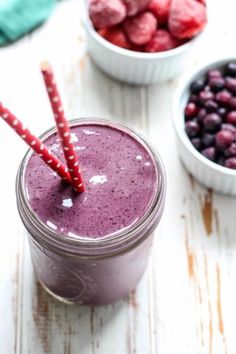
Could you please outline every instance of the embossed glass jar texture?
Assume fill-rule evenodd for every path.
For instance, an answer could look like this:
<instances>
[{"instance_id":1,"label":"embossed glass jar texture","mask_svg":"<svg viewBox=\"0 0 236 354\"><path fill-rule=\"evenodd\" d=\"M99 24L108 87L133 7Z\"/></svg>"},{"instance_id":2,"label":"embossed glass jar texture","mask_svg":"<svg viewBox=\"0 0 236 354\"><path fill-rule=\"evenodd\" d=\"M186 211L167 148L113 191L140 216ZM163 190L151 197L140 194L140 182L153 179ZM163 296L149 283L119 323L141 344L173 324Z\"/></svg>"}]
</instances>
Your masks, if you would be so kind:
<instances>
[{"instance_id":1,"label":"embossed glass jar texture","mask_svg":"<svg viewBox=\"0 0 236 354\"><path fill-rule=\"evenodd\" d=\"M138 134L126 126L109 121L97 119L78 119L70 122L71 127L86 124L95 124L108 125L129 134L147 149L156 166L158 183L155 189L154 198L147 212L139 222L108 237L92 239L63 236L40 221L29 204L25 182L25 173L28 162L33 152L29 150L23 159L19 169L16 181L16 190L18 211L28 234L31 256L37 278L43 287L52 295L58 299L67 303L76 303L88 305L100 305L112 303L127 295L135 287L145 271L153 239L153 232L158 224L163 212L166 188L166 178L163 165L159 156L152 146ZM44 133L41 137L43 141L56 132L54 128Z\"/></svg>"}]
</instances>

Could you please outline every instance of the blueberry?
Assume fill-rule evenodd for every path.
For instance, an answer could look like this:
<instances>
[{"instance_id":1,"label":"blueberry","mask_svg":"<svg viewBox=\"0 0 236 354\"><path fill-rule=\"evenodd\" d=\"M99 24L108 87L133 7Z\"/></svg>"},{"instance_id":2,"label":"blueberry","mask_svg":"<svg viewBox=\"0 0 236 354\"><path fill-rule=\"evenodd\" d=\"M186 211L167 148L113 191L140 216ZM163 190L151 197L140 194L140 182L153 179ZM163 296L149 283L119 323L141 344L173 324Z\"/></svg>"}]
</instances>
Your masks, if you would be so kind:
<instances>
[{"instance_id":1,"label":"blueberry","mask_svg":"<svg viewBox=\"0 0 236 354\"><path fill-rule=\"evenodd\" d=\"M232 97L231 93L230 92L226 90L222 90L222 91L217 93L216 98L217 102L222 105L224 106L228 106L230 105L230 101Z\"/></svg>"},{"instance_id":2,"label":"blueberry","mask_svg":"<svg viewBox=\"0 0 236 354\"><path fill-rule=\"evenodd\" d=\"M236 93L236 78L228 77L227 77L225 81L225 88L227 89L234 94Z\"/></svg>"},{"instance_id":3,"label":"blueberry","mask_svg":"<svg viewBox=\"0 0 236 354\"><path fill-rule=\"evenodd\" d=\"M224 107L220 107L217 112L221 117L224 117L226 115L227 111L228 110Z\"/></svg>"},{"instance_id":4,"label":"blueberry","mask_svg":"<svg viewBox=\"0 0 236 354\"><path fill-rule=\"evenodd\" d=\"M186 118L190 118L194 117L197 112L197 107L195 103L191 102L190 103L189 102L185 108L185 116Z\"/></svg>"},{"instance_id":5,"label":"blueberry","mask_svg":"<svg viewBox=\"0 0 236 354\"><path fill-rule=\"evenodd\" d=\"M189 100L189 102L192 102L196 104L198 103L198 96L195 94L191 94Z\"/></svg>"},{"instance_id":6,"label":"blueberry","mask_svg":"<svg viewBox=\"0 0 236 354\"><path fill-rule=\"evenodd\" d=\"M202 145L201 140L200 138L192 138L191 141L194 147L198 150L200 150Z\"/></svg>"},{"instance_id":7,"label":"blueberry","mask_svg":"<svg viewBox=\"0 0 236 354\"><path fill-rule=\"evenodd\" d=\"M210 79L209 84L210 87L213 92L218 92L224 88L225 86L225 80L221 77L214 77Z\"/></svg>"},{"instance_id":8,"label":"blueberry","mask_svg":"<svg viewBox=\"0 0 236 354\"><path fill-rule=\"evenodd\" d=\"M212 69L210 70L209 70L207 74L208 80L211 80L213 78L221 78L222 76L222 74L220 70L216 69Z\"/></svg>"},{"instance_id":9,"label":"blueberry","mask_svg":"<svg viewBox=\"0 0 236 354\"><path fill-rule=\"evenodd\" d=\"M233 97L231 98L229 103L231 108L236 110L236 97Z\"/></svg>"},{"instance_id":10,"label":"blueberry","mask_svg":"<svg viewBox=\"0 0 236 354\"><path fill-rule=\"evenodd\" d=\"M213 100L215 97L215 95L210 91L201 91L199 95L199 99L202 104L203 104L207 101L209 100Z\"/></svg>"},{"instance_id":11,"label":"blueberry","mask_svg":"<svg viewBox=\"0 0 236 354\"><path fill-rule=\"evenodd\" d=\"M209 147L214 145L215 141L215 134L205 133L204 133L202 137L202 143L204 147Z\"/></svg>"},{"instance_id":12,"label":"blueberry","mask_svg":"<svg viewBox=\"0 0 236 354\"><path fill-rule=\"evenodd\" d=\"M232 124L236 125L236 111L229 111L231 112L227 113L226 118L226 122Z\"/></svg>"},{"instance_id":13,"label":"blueberry","mask_svg":"<svg viewBox=\"0 0 236 354\"><path fill-rule=\"evenodd\" d=\"M200 131L200 128L198 123L194 121L188 121L185 125L185 130L187 134L190 138L196 137Z\"/></svg>"},{"instance_id":14,"label":"blueberry","mask_svg":"<svg viewBox=\"0 0 236 354\"><path fill-rule=\"evenodd\" d=\"M236 169L236 159L235 157L231 157L226 160L225 161L225 167L233 169Z\"/></svg>"},{"instance_id":15,"label":"blueberry","mask_svg":"<svg viewBox=\"0 0 236 354\"><path fill-rule=\"evenodd\" d=\"M226 75L236 77L236 62L232 62L228 64L227 63L226 70Z\"/></svg>"},{"instance_id":16,"label":"blueberry","mask_svg":"<svg viewBox=\"0 0 236 354\"><path fill-rule=\"evenodd\" d=\"M226 165L225 164L225 157L224 156L220 156L217 158L217 162L216 160L217 164L218 164L222 166Z\"/></svg>"},{"instance_id":17,"label":"blueberry","mask_svg":"<svg viewBox=\"0 0 236 354\"><path fill-rule=\"evenodd\" d=\"M197 79L199 80L196 80L192 83L190 88L192 93L196 93L194 94L201 92L199 91L203 90L205 84L205 80L201 79Z\"/></svg>"},{"instance_id":18,"label":"blueberry","mask_svg":"<svg viewBox=\"0 0 236 354\"><path fill-rule=\"evenodd\" d=\"M214 161L216 156L216 151L215 147L209 147L201 151L202 155L206 157L208 159L212 161Z\"/></svg>"},{"instance_id":19,"label":"blueberry","mask_svg":"<svg viewBox=\"0 0 236 354\"><path fill-rule=\"evenodd\" d=\"M227 130L231 132L235 135L236 135L236 127L234 125L227 123L223 123L221 127L222 130Z\"/></svg>"},{"instance_id":20,"label":"blueberry","mask_svg":"<svg viewBox=\"0 0 236 354\"><path fill-rule=\"evenodd\" d=\"M229 147L229 148L224 151L226 152L224 152L226 157L236 157L236 143L232 143Z\"/></svg>"},{"instance_id":21,"label":"blueberry","mask_svg":"<svg viewBox=\"0 0 236 354\"><path fill-rule=\"evenodd\" d=\"M224 150L226 149L233 143L234 139L234 135L231 131L227 130L221 130L221 131L217 133L215 138L216 142L216 147L220 150Z\"/></svg>"},{"instance_id":22,"label":"blueberry","mask_svg":"<svg viewBox=\"0 0 236 354\"><path fill-rule=\"evenodd\" d=\"M215 113L211 113L206 116L203 123L205 130L211 132L215 132L219 130L221 126L222 122L222 118L217 114Z\"/></svg>"},{"instance_id":23,"label":"blueberry","mask_svg":"<svg viewBox=\"0 0 236 354\"><path fill-rule=\"evenodd\" d=\"M213 112L217 111L218 107L219 107L217 103L218 102L216 102L213 100L207 100L204 104L204 106L208 112Z\"/></svg>"},{"instance_id":24,"label":"blueberry","mask_svg":"<svg viewBox=\"0 0 236 354\"><path fill-rule=\"evenodd\" d=\"M207 112L205 108L201 108L198 113L197 115L197 119L200 124L202 124L207 114Z\"/></svg>"}]
</instances>

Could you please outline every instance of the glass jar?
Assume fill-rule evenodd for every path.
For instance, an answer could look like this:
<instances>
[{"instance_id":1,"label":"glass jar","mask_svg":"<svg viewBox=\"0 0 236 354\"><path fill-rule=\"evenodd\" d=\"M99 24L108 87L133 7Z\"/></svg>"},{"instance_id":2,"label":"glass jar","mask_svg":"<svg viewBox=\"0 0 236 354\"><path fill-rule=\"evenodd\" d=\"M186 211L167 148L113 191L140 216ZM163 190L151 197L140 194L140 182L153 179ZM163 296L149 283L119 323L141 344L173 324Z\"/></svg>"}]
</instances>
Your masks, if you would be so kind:
<instances>
[{"instance_id":1,"label":"glass jar","mask_svg":"<svg viewBox=\"0 0 236 354\"><path fill-rule=\"evenodd\" d=\"M32 260L37 278L43 287L52 295L58 299L67 303L76 303L90 305L101 305L115 302L128 294L136 285L142 276L146 268L153 238L153 232L158 224L163 212L166 188L166 177L162 162L158 154L150 144L140 135L124 125L100 119L77 119L70 122L70 127L86 124L93 124L113 127L130 135L144 147L152 158L156 168L158 182L155 188L153 200L147 211L140 221L126 229L117 232L106 238L96 239L78 238L57 234L56 230L51 229L40 220L30 206L25 185L25 173L28 161L33 153L31 149L27 152L20 165L16 181L16 193L18 210L22 221L28 233L29 242ZM39 138L43 141L56 131L54 127L46 132Z\"/></svg>"}]
</instances>

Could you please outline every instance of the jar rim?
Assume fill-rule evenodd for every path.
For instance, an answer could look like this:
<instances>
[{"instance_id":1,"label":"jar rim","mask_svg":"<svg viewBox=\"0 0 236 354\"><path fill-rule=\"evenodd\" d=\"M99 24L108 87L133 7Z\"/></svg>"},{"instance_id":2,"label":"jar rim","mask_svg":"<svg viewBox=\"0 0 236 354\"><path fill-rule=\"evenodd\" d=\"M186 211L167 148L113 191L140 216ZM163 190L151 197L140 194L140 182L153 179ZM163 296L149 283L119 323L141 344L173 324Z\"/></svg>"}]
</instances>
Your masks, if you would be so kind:
<instances>
[{"instance_id":1,"label":"jar rim","mask_svg":"<svg viewBox=\"0 0 236 354\"><path fill-rule=\"evenodd\" d=\"M95 238L75 237L61 234L58 238L58 233L45 224L37 217L32 208L27 197L27 191L25 187L25 173L28 162L33 153L33 149L29 148L22 160L22 161L19 167L16 182L16 190L18 211L26 227L25 217L30 224L34 226L39 233L44 235L38 240L35 235L35 239L43 244L48 244L48 243L57 248L70 250L71 251L74 247L79 248L82 253L94 249L107 250L111 247L117 246L117 247L125 242L130 243L135 242L135 236L144 226L149 224L158 211L164 203L166 187L166 178L164 166L158 153L154 147L139 133L133 129L122 123L111 120L90 117L88 118L80 118L69 120L70 127L82 125L93 125L107 126L123 131L140 143L147 151L155 164L157 179L157 187L152 201L141 219L136 223L130 226L125 229L119 230L111 235L101 238ZM43 141L56 132L56 127L54 126L42 133L39 138Z\"/></svg>"}]
</instances>

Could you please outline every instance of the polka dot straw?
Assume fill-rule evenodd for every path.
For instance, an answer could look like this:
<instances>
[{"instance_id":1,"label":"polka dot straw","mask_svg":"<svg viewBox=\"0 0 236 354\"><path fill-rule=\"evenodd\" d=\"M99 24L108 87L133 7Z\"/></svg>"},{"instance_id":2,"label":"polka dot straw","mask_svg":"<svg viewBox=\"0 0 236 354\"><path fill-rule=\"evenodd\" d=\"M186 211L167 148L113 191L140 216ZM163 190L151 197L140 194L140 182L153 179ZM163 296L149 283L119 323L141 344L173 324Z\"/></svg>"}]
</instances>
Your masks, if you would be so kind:
<instances>
[{"instance_id":1,"label":"polka dot straw","mask_svg":"<svg viewBox=\"0 0 236 354\"><path fill-rule=\"evenodd\" d=\"M55 171L62 179L70 183L71 183L71 178L67 167L65 167L57 157L35 136L23 125L21 121L14 116L8 109L3 106L0 101L0 115L5 122L12 128L13 128L18 135L34 150L36 154L42 158L48 165L51 169Z\"/></svg>"},{"instance_id":2,"label":"polka dot straw","mask_svg":"<svg viewBox=\"0 0 236 354\"><path fill-rule=\"evenodd\" d=\"M55 82L54 77L51 66L48 62L43 62L41 65L41 70L47 90L52 109L56 123L57 128L61 141L62 146L67 164L71 178L73 187L77 192L84 192L84 186L79 165L78 157L74 149L73 143L71 142L71 138L69 126L65 116L64 111L58 90Z\"/></svg>"}]
</instances>

